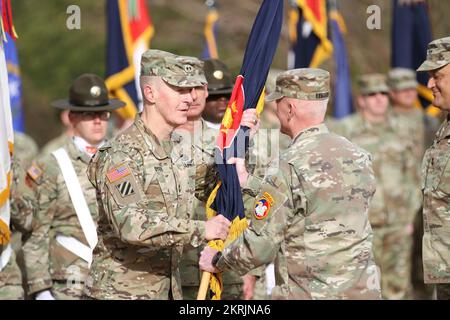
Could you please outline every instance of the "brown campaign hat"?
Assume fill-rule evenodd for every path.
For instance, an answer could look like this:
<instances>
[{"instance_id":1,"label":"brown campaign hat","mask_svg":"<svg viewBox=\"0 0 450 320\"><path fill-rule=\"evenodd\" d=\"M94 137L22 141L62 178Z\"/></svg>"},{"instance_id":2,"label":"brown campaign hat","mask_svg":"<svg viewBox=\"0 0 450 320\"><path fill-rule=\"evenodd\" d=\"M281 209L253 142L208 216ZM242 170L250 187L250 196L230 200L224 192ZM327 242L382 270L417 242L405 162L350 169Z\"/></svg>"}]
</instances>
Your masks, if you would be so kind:
<instances>
[{"instance_id":1,"label":"brown campaign hat","mask_svg":"<svg viewBox=\"0 0 450 320\"><path fill-rule=\"evenodd\" d=\"M69 98L57 100L51 103L51 106L61 109L67 109L73 111L110 111L125 106L125 103L117 99L108 99L108 91L104 82L100 77L94 74L83 74L74 80L69 90Z\"/></svg>"}]
</instances>

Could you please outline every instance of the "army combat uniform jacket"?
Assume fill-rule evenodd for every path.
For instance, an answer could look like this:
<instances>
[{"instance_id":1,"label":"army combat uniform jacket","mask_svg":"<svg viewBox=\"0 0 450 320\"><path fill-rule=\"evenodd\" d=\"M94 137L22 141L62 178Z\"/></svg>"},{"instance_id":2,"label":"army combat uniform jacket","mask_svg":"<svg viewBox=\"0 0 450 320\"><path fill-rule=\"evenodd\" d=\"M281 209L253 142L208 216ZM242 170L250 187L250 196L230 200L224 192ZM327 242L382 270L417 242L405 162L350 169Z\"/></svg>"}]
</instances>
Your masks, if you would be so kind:
<instances>
[{"instance_id":1,"label":"army combat uniform jacket","mask_svg":"<svg viewBox=\"0 0 450 320\"><path fill-rule=\"evenodd\" d=\"M426 152L423 161L422 171L423 181L422 189L423 191L423 205L424 225L423 248L424 279L426 283L450 283L450 173L450 126L448 117L436 134L433 145Z\"/></svg>"},{"instance_id":2,"label":"army combat uniform jacket","mask_svg":"<svg viewBox=\"0 0 450 320\"><path fill-rule=\"evenodd\" d=\"M90 165L90 179L98 191L98 203L100 212L99 229L99 243L94 252L94 260L90 274L90 281L85 288L85 293L92 298L99 299L182 299L180 286L179 263L184 246L189 245L196 247L205 243L205 221L189 220L193 213L189 212L188 199L194 195L196 187L199 199L205 201L214 185L217 173L214 169L212 156L208 157L210 163L196 166L196 182L189 183L190 167L195 165L189 153L178 154L172 144L181 142L175 136L172 141L159 141L138 116L132 126L119 135L106 146L100 149ZM211 179L211 184L205 183Z\"/></svg>"},{"instance_id":3,"label":"army combat uniform jacket","mask_svg":"<svg viewBox=\"0 0 450 320\"><path fill-rule=\"evenodd\" d=\"M364 151L342 137L329 133L326 126L323 124L303 130L292 142L290 146L281 156L280 167L276 174L266 176L262 182L254 177L250 176L247 188L258 192L253 218L249 227L240 238L225 249L217 264L219 269L231 268L243 274L254 267L274 261L276 285L272 292L273 299L376 299L380 298L379 276L373 260L372 245L372 231L368 218L368 206L375 190L375 185L370 156Z\"/></svg>"},{"instance_id":4,"label":"army combat uniform jacket","mask_svg":"<svg viewBox=\"0 0 450 320\"><path fill-rule=\"evenodd\" d=\"M378 124L371 124L362 117L360 113L356 113L337 123L334 127L335 132L345 137L372 155L373 167L376 179L376 192L370 206L369 217L372 227L381 227L394 224L401 225L411 224L418 209L417 198L418 194L417 167L417 157L414 153L414 146L410 139L402 139L402 135L398 133L398 127L394 119L390 118L385 122Z\"/></svg>"},{"instance_id":5,"label":"army combat uniform jacket","mask_svg":"<svg viewBox=\"0 0 450 320\"><path fill-rule=\"evenodd\" d=\"M54 281L62 282L68 280L82 284L88 274L88 263L61 245L57 240L58 236L74 238L88 247L88 243L83 232L71 199L65 180L55 157L50 154L36 161L28 171L28 175L34 182L38 208L33 220L33 228L31 236L26 242L23 248L28 281L27 280L28 289L31 294L47 289L51 289ZM98 215L95 190L87 177L87 168L90 160L89 156L79 150L71 139L63 146L72 162L72 163L94 222L98 219Z\"/></svg>"}]
</instances>

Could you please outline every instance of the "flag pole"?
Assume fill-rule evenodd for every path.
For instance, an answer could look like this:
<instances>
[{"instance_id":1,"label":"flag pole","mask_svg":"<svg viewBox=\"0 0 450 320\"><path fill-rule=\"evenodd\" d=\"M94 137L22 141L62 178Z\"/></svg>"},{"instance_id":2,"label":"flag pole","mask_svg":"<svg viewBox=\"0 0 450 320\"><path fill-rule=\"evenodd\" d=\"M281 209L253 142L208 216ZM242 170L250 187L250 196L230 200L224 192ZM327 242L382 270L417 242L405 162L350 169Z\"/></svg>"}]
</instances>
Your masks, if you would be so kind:
<instances>
[{"instance_id":1,"label":"flag pole","mask_svg":"<svg viewBox=\"0 0 450 320\"><path fill-rule=\"evenodd\" d=\"M197 300L205 300L209 288L209 284L211 277L211 273L209 272L203 271L201 281L197 297Z\"/></svg>"}]
</instances>

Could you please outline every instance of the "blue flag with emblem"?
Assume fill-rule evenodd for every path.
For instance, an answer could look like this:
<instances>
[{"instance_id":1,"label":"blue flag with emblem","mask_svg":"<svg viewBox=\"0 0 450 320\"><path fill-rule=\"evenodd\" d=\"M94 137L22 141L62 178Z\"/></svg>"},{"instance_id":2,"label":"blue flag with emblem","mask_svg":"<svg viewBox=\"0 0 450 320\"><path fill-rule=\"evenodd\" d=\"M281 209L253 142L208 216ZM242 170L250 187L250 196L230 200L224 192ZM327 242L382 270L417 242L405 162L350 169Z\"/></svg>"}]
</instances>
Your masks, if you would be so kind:
<instances>
[{"instance_id":1,"label":"blue flag with emblem","mask_svg":"<svg viewBox=\"0 0 450 320\"><path fill-rule=\"evenodd\" d=\"M391 63L392 67L401 67L416 70L426 58L426 52L428 43L432 41L431 25L428 13L428 6L426 1L405 1L393 0L393 14L392 41L392 52ZM417 79L419 83L418 90L422 106L429 109L426 111L433 115L439 112L439 109L429 105L433 99L431 91L427 88L428 74L424 72L417 74Z\"/></svg>"},{"instance_id":2,"label":"blue flag with emblem","mask_svg":"<svg viewBox=\"0 0 450 320\"><path fill-rule=\"evenodd\" d=\"M226 161L232 157L244 157L248 146L248 128L240 126L243 111L250 108L255 108L260 111L264 102L264 86L279 40L283 17L283 0L264 0L254 22L247 44L241 69L236 81L224 116L221 125L215 149L216 164L220 175L220 182L211 194L207 203L207 214L208 218L220 213L232 222L229 234L226 242L232 241L238 237L247 226L241 189L235 165L229 165ZM203 284L208 282L211 289L213 300L220 299L222 287L221 274L213 275L209 282L209 275L203 276L198 296L202 299ZM213 241L208 244L214 248L222 250L224 246L223 241Z\"/></svg>"},{"instance_id":3,"label":"blue flag with emblem","mask_svg":"<svg viewBox=\"0 0 450 320\"><path fill-rule=\"evenodd\" d=\"M22 101L22 85L19 66L19 62L17 50L15 43L10 35L6 33L7 42L4 43L5 58L7 67L11 109L13 123L13 127L15 131L24 132L24 113Z\"/></svg>"}]
</instances>

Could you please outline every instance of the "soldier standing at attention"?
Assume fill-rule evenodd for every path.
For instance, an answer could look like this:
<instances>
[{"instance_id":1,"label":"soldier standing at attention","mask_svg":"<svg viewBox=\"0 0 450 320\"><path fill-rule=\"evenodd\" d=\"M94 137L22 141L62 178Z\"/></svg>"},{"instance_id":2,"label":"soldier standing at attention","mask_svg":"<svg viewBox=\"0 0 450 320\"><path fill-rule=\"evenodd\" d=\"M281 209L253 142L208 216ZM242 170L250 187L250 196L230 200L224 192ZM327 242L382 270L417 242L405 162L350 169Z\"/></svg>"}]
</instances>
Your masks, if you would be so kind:
<instances>
[{"instance_id":1,"label":"soldier standing at attention","mask_svg":"<svg viewBox=\"0 0 450 320\"><path fill-rule=\"evenodd\" d=\"M445 120L436 134L433 144L426 152L423 160L422 171L423 210L424 222L423 251L424 281L428 284L436 284L437 299L450 300L450 166L449 162L450 152L450 130L449 117ZM428 87L433 93L433 105L444 111L450 111L450 36L429 42L427 50L427 58L417 70L419 72L428 72L430 77Z\"/></svg>"},{"instance_id":2,"label":"soldier standing at attention","mask_svg":"<svg viewBox=\"0 0 450 320\"><path fill-rule=\"evenodd\" d=\"M435 134L440 124L438 118L427 115L421 107L416 107L418 98L416 74L414 70L403 68L395 68L389 71L387 80L389 88L389 96L392 108L388 117L392 117L397 132L405 142L409 140L413 147L413 151L416 169L411 174L411 186L415 195L411 197L410 218L406 223L413 224L413 245L412 256L407 264L411 266L411 274L414 291L414 298L424 299L425 298L431 298L432 290L431 286L424 286L423 279L422 248L423 226L421 184L421 165L425 149L431 145Z\"/></svg>"},{"instance_id":3,"label":"soldier standing at attention","mask_svg":"<svg viewBox=\"0 0 450 320\"><path fill-rule=\"evenodd\" d=\"M137 116L133 125L114 138L107 146L101 148L90 164L89 171L90 180L97 189L100 214L99 225L99 243L94 253L94 260L85 292L89 298L100 299L182 299L179 265L183 247L190 245L195 248L213 239L226 239L230 223L222 214L206 221L189 219L193 216L187 199L193 196L191 180L186 174L193 162L188 157L197 153L179 154L175 145L183 141L172 132L179 126L186 124L190 106L197 98L197 90L201 90L207 84L203 71L203 62L193 57L179 56L159 50L148 50L142 55L140 84L144 101L143 112ZM201 201L206 201L217 180L217 173L211 154L204 162L195 166L195 192ZM252 121L256 119L256 114L249 114L249 121L241 124L253 128Z\"/></svg>"},{"instance_id":4,"label":"soldier standing at attention","mask_svg":"<svg viewBox=\"0 0 450 320\"><path fill-rule=\"evenodd\" d=\"M38 209L33 220L32 234L23 247L27 275L28 293L38 300L68 299L81 299L83 286L92 260L92 251L97 243L96 222L98 215L95 190L87 178L87 167L92 156L104 142L110 111L125 105L120 100L108 100L108 92L102 78L92 74L82 74L72 84L69 91L69 98L52 102L53 107L69 110L69 119L73 129L74 136L62 147L34 162L27 172L27 177L34 187Z\"/></svg>"},{"instance_id":5,"label":"soldier standing at attention","mask_svg":"<svg viewBox=\"0 0 450 320\"><path fill-rule=\"evenodd\" d=\"M406 139L399 133L393 118L389 116L388 89L385 76L381 74L367 74L359 77L360 94L357 99L359 106L358 112L336 123L335 132L344 136L371 154L377 184L376 191L369 208L369 218L374 233L373 246L375 261L381 270L381 286L383 299L405 299L411 297L411 272L410 264L412 245L412 233L413 229L411 209L416 202L417 192L414 178L416 173L416 158L413 153L414 147L410 139Z\"/></svg>"},{"instance_id":6,"label":"soldier standing at attention","mask_svg":"<svg viewBox=\"0 0 450 320\"><path fill-rule=\"evenodd\" d=\"M208 246L202 253L199 266L204 270L214 272L232 269L244 274L251 269L275 261L276 286L272 291L272 299L380 299L379 276L373 259L372 246L372 232L368 217L368 207L376 187L369 154L346 139L329 132L323 123L328 103L330 77L328 72L320 69L305 68L286 71L278 76L276 90L266 100L277 100L277 113L281 126L281 131L293 139L289 147L281 155L280 166L276 173L266 175L263 181L247 173L243 160L236 160L239 179L244 191L257 195L250 227L234 242L221 253Z\"/></svg>"}]
</instances>

